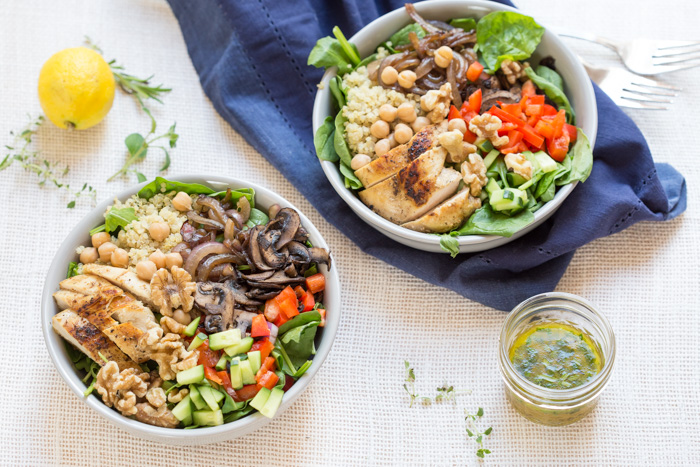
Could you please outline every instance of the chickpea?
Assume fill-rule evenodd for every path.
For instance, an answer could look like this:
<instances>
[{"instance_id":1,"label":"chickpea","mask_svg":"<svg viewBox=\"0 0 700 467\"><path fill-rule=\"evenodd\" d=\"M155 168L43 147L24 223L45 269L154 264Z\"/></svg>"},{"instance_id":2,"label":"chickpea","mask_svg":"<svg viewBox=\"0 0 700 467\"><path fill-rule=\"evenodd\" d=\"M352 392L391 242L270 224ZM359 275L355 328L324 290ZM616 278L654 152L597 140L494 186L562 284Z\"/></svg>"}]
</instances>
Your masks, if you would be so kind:
<instances>
[{"instance_id":1,"label":"chickpea","mask_svg":"<svg viewBox=\"0 0 700 467\"><path fill-rule=\"evenodd\" d=\"M381 77L382 82L388 85L392 85L397 81L399 74L395 68L391 66L387 66L382 70Z\"/></svg>"},{"instance_id":2,"label":"chickpea","mask_svg":"<svg viewBox=\"0 0 700 467\"><path fill-rule=\"evenodd\" d=\"M181 267L182 267L183 263L183 261L182 256L178 253L169 253L165 255L165 259L166 267L171 270L174 266Z\"/></svg>"},{"instance_id":3,"label":"chickpea","mask_svg":"<svg viewBox=\"0 0 700 467\"><path fill-rule=\"evenodd\" d=\"M157 241L161 242L167 238L170 234L170 228L168 224L164 222L158 222L154 222L150 224L149 228L149 232L152 238Z\"/></svg>"},{"instance_id":4,"label":"chickpea","mask_svg":"<svg viewBox=\"0 0 700 467\"><path fill-rule=\"evenodd\" d=\"M386 122L392 122L396 119L397 113L397 109L390 104L383 104L379 109L379 117Z\"/></svg>"},{"instance_id":5,"label":"chickpea","mask_svg":"<svg viewBox=\"0 0 700 467\"><path fill-rule=\"evenodd\" d=\"M352 158L351 163L351 168L355 171L368 164L371 162L371 157L365 154L357 154Z\"/></svg>"},{"instance_id":6,"label":"chickpea","mask_svg":"<svg viewBox=\"0 0 700 467\"><path fill-rule=\"evenodd\" d=\"M80 257L80 263L87 264L96 262L98 258L98 253L96 248L92 247L87 247L81 252Z\"/></svg>"},{"instance_id":7,"label":"chickpea","mask_svg":"<svg viewBox=\"0 0 700 467\"><path fill-rule=\"evenodd\" d=\"M117 246L111 242L105 242L98 247L98 251L99 255L101 261L106 263L110 262L112 253L117 249Z\"/></svg>"},{"instance_id":8,"label":"chickpea","mask_svg":"<svg viewBox=\"0 0 700 467\"><path fill-rule=\"evenodd\" d=\"M136 270L138 277L145 281L150 282L151 279L156 272L157 268L155 263L149 260L139 261L136 266Z\"/></svg>"},{"instance_id":9,"label":"chickpea","mask_svg":"<svg viewBox=\"0 0 700 467\"><path fill-rule=\"evenodd\" d=\"M125 249L117 248L112 252L110 259L112 266L116 267L125 268L128 266L129 260L128 254Z\"/></svg>"},{"instance_id":10,"label":"chickpea","mask_svg":"<svg viewBox=\"0 0 700 467\"><path fill-rule=\"evenodd\" d=\"M417 133L427 126L431 124L430 120L426 117L421 116L416 118L411 125L412 128L415 133Z\"/></svg>"},{"instance_id":11,"label":"chickpea","mask_svg":"<svg viewBox=\"0 0 700 467\"><path fill-rule=\"evenodd\" d=\"M185 212L192 209L192 201L190 197L187 193L183 192L179 192L172 200L172 206L177 210L181 212Z\"/></svg>"},{"instance_id":12,"label":"chickpea","mask_svg":"<svg viewBox=\"0 0 700 467\"><path fill-rule=\"evenodd\" d=\"M391 144L389 139L385 138L380 140L375 143L375 152L377 156L382 156L388 152L391 148Z\"/></svg>"},{"instance_id":13,"label":"chickpea","mask_svg":"<svg viewBox=\"0 0 700 467\"><path fill-rule=\"evenodd\" d=\"M437 49L434 55L434 59L435 63L438 67L444 68L448 67L453 58L453 52L451 48L447 46L442 46Z\"/></svg>"},{"instance_id":14,"label":"chickpea","mask_svg":"<svg viewBox=\"0 0 700 467\"><path fill-rule=\"evenodd\" d=\"M390 142L390 146L392 149L398 145L397 141L396 141L394 133L391 133L388 138Z\"/></svg>"},{"instance_id":15,"label":"chickpea","mask_svg":"<svg viewBox=\"0 0 700 467\"><path fill-rule=\"evenodd\" d=\"M385 121L380 119L376 121L371 125L370 132L373 136L379 139L386 138L390 132L390 128L389 124Z\"/></svg>"},{"instance_id":16,"label":"chickpea","mask_svg":"<svg viewBox=\"0 0 700 467\"><path fill-rule=\"evenodd\" d=\"M161 269L166 267L166 259L164 254L158 249L155 252L150 255L148 259L155 264L155 265L157 269Z\"/></svg>"},{"instance_id":17,"label":"chickpea","mask_svg":"<svg viewBox=\"0 0 700 467\"><path fill-rule=\"evenodd\" d=\"M415 107L410 103L403 103L398 107L397 112L398 118L402 121L408 123L415 121L417 117Z\"/></svg>"},{"instance_id":18,"label":"chickpea","mask_svg":"<svg viewBox=\"0 0 700 467\"><path fill-rule=\"evenodd\" d=\"M467 128L466 123L463 119L459 118L454 118L448 122L448 129L449 131L456 130L460 131L462 134L466 133Z\"/></svg>"},{"instance_id":19,"label":"chickpea","mask_svg":"<svg viewBox=\"0 0 700 467\"><path fill-rule=\"evenodd\" d=\"M413 135L413 132L409 126L403 123L400 123L396 125L394 133L397 143L401 144L405 143L409 141Z\"/></svg>"},{"instance_id":20,"label":"chickpea","mask_svg":"<svg viewBox=\"0 0 700 467\"><path fill-rule=\"evenodd\" d=\"M405 70L398 74L398 82L400 86L407 89L413 87L417 77L414 71L409 70Z\"/></svg>"},{"instance_id":21,"label":"chickpea","mask_svg":"<svg viewBox=\"0 0 700 467\"><path fill-rule=\"evenodd\" d=\"M184 312L182 309L178 309L173 312L173 319L174 319L179 323L184 325L188 325L192 320L189 314L189 313Z\"/></svg>"},{"instance_id":22,"label":"chickpea","mask_svg":"<svg viewBox=\"0 0 700 467\"><path fill-rule=\"evenodd\" d=\"M100 232L93 235L92 234L91 241L94 248L98 248L103 244L111 241L111 237L109 233L105 232Z\"/></svg>"}]
</instances>

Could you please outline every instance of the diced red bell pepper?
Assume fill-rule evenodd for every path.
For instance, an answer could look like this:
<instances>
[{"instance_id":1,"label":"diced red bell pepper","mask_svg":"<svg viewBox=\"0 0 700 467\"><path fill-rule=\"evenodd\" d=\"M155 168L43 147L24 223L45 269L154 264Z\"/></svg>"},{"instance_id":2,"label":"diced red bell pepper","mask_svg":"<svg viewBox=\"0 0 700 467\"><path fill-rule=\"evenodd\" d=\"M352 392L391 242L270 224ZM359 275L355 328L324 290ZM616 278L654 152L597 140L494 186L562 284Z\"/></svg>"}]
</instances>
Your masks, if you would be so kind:
<instances>
[{"instance_id":1,"label":"diced red bell pepper","mask_svg":"<svg viewBox=\"0 0 700 467\"><path fill-rule=\"evenodd\" d=\"M307 293L301 285L296 285L298 286L294 287L294 291L298 299L300 299Z\"/></svg>"},{"instance_id":2,"label":"diced red bell pepper","mask_svg":"<svg viewBox=\"0 0 700 467\"><path fill-rule=\"evenodd\" d=\"M315 305L315 299L313 294L307 292L301 299L301 303L303 304L303 310L304 312L311 311Z\"/></svg>"},{"instance_id":3,"label":"diced red bell pepper","mask_svg":"<svg viewBox=\"0 0 700 467\"><path fill-rule=\"evenodd\" d=\"M209 349L208 340L205 340L198 348L199 352L198 363L202 365L206 368L210 368L215 366L218 362L220 358L220 354L219 351L213 351Z\"/></svg>"},{"instance_id":4,"label":"diced red bell pepper","mask_svg":"<svg viewBox=\"0 0 700 467\"><path fill-rule=\"evenodd\" d=\"M527 80L522 86L521 90L521 94L524 99L525 99L531 96L536 95L536 87L532 81L531 80Z\"/></svg>"},{"instance_id":5,"label":"diced red bell pepper","mask_svg":"<svg viewBox=\"0 0 700 467\"><path fill-rule=\"evenodd\" d=\"M279 377L272 371L268 371L262 375L256 382L261 386L271 390L279 382Z\"/></svg>"},{"instance_id":6,"label":"diced red bell pepper","mask_svg":"<svg viewBox=\"0 0 700 467\"><path fill-rule=\"evenodd\" d=\"M286 286L275 298L279 304L288 299L291 300L296 303L297 299L296 293L294 291L291 287L292 286Z\"/></svg>"},{"instance_id":7,"label":"diced red bell pepper","mask_svg":"<svg viewBox=\"0 0 700 467\"><path fill-rule=\"evenodd\" d=\"M526 143L522 141L518 143L518 152L522 152L530 150L529 149Z\"/></svg>"},{"instance_id":8,"label":"diced red bell pepper","mask_svg":"<svg viewBox=\"0 0 700 467\"><path fill-rule=\"evenodd\" d=\"M256 380L260 378L264 374L269 371L273 371L276 367L276 360L272 357L269 356L264 359L262 364L256 375Z\"/></svg>"},{"instance_id":9,"label":"diced red bell pepper","mask_svg":"<svg viewBox=\"0 0 700 467\"><path fill-rule=\"evenodd\" d=\"M471 132L468 128L464 134L463 141L473 144L476 140L477 139L477 135L472 132Z\"/></svg>"},{"instance_id":10,"label":"diced red bell pepper","mask_svg":"<svg viewBox=\"0 0 700 467\"><path fill-rule=\"evenodd\" d=\"M479 89L472 93L468 98L468 108L472 111L478 114L480 111L482 103L482 91L480 87Z\"/></svg>"},{"instance_id":11,"label":"diced red bell pepper","mask_svg":"<svg viewBox=\"0 0 700 467\"><path fill-rule=\"evenodd\" d=\"M251 348L251 351L256 351L256 350L261 352L261 360L263 361L269 356L271 352L274 348L274 345L269 339L265 338L264 339L258 340L254 342Z\"/></svg>"},{"instance_id":12,"label":"diced red bell pepper","mask_svg":"<svg viewBox=\"0 0 700 467\"><path fill-rule=\"evenodd\" d=\"M468 123L475 117L478 115L478 112L475 112L469 109L465 109L463 104L463 107L461 111L462 119L464 120L468 128Z\"/></svg>"},{"instance_id":13,"label":"diced red bell pepper","mask_svg":"<svg viewBox=\"0 0 700 467\"><path fill-rule=\"evenodd\" d=\"M555 115L558 113L557 112L556 108L548 104L544 104L543 109L544 115L551 116L551 115Z\"/></svg>"},{"instance_id":14,"label":"diced red bell pepper","mask_svg":"<svg viewBox=\"0 0 700 467\"><path fill-rule=\"evenodd\" d=\"M501 104L501 108L506 112L519 119L522 120L522 110L520 104Z\"/></svg>"},{"instance_id":15,"label":"diced red bell pepper","mask_svg":"<svg viewBox=\"0 0 700 467\"><path fill-rule=\"evenodd\" d=\"M488 111L488 113L497 117L503 122L510 122L515 124L519 127L525 124L525 122L498 107L494 105Z\"/></svg>"},{"instance_id":16,"label":"diced red bell pepper","mask_svg":"<svg viewBox=\"0 0 700 467\"><path fill-rule=\"evenodd\" d=\"M559 162L563 161L567 154L570 141L568 133L564 132L562 135L553 139L547 140L547 147L550 157Z\"/></svg>"},{"instance_id":17,"label":"diced red bell pepper","mask_svg":"<svg viewBox=\"0 0 700 467\"><path fill-rule=\"evenodd\" d=\"M218 371L217 374L219 378L222 382L220 384L226 389L227 393L232 387L229 375L227 371L223 370L222 371Z\"/></svg>"},{"instance_id":18,"label":"diced red bell pepper","mask_svg":"<svg viewBox=\"0 0 700 467\"><path fill-rule=\"evenodd\" d=\"M257 384L253 384L249 385L245 385L240 389L236 391L239 399L243 401L248 400L254 398L262 387Z\"/></svg>"},{"instance_id":19,"label":"diced red bell pepper","mask_svg":"<svg viewBox=\"0 0 700 467\"><path fill-rule=\"evenodd\" d=\"M551 119L547 116L543 116L537 123L534 128L536 132L547 139L552 139L554 136L554 128L552 124Z\"/></svg>"},{"instance_id":20,"label":"diced red bell pepper","mask_svg":"<svg viewBox=\"0 0 700 467\"><path fill-rule=\"evenodd\" d=\"M526 115L531 117L532 116L542 116L544 111L544 106L542 105L534 105L528 104L525 108L524 110Z\"/></svg>"},{"instance_id":21,"label":"diced red bell pepper","mask_svg":"<svg viewBox=\"0 0 700 467\"><path fill-rule=\"evenodd\" d=\"M264 310L264 314L267 320L276 324L276 320L277 321L281 315L278 302L274 298L266 301Z\"/></svg>"},{"instance_id":22,"label":"diced red bell pepper","mask_svg":"<svg viewBox=\"0 0 700 467\"><path fill-rule=\"evenodd\" d=\"M569 137L571 143L575 143L577 139L577 129L574 125L570 125L568 123L564 125L564 131L568 133Z\"/></svg>"},{"instance_id":23,"label":"diced red bell pepper","mask_svg":"<svg viewBox=\"0 0 700 467\"><path fill-rule=\"evenodd\" d=\"M530 126L526 124L519 128L523 135L523 139L530 144L537 147L542 147L544 142L544 138L538 134L535 129Z\"/></svg>"},{"instance_id":24,"label":"diced red bell pepper","mask_svg":"<svg viewBox=\"0 0 700 467\"><path fill-rule=\"evenodd\" d=\"M204 368L205 376L208 380L212 381L220 385L222 385L223 382L219 377L215 369L211 367L205 366Z\"/></svg>"},{"instance_id":25,"label":"diced red bell pepper","mask_svg":"<svg viewBox=\"0 0 700 467\"><path fill-rule=\"evenodd\" d=\"M529 116L527 120L527 124L534 128L540 119L541 115L532 115L534 116Z\"/></svg>"},{"instance_id":26,"label":"diced red bell pepper","mask_svg":"<svg viewBox=\"0 0 700 467\"><path fill-rule=\"evenodd\" d=\"M318 273L313 275L306 278L306 283L307 291L313 294L319 293L325 289L326 282L325 277L322 273Z\"/></svg>"},{"instance_id":27,"label":"diced red bell pepper","mask_svg":"<svg viewBox=\"0 0 700 467\"><path fill-rule=\"evenodd\" d=\"M540 105L544 106L545 102L545 96L543 95L538 95L534 94L536 95L529 96L527 100L527 105Z\"/></svg>"},{"instance_id":28,"label":"diced red bell pepper","mask_svg":"<svg viewBox=\"0 0 700 467\"><path fill-rule=\"evenodd\" d=\"M263 314L259 314L252 318L251 337L268 337L270 334L270 330L267 325L267 321Z\"/></svg>"},{"instance_id":29,"label":"diced red bell pepper","mask_svg":"<svg viewBox=\"0 0 700 467\"><path fill-rule=\"evenodd\" d=\"M554 129L554 138L558 138L562 134L564 126L566 123L566 114L564 109L558 111L557 115L554 118L552 122Z\"/></svg>"},{"instance_id":30,"label":"diced red bell pepper","mask_svg":"<svg viewBox=\"0 0 700 467\"><path fill-rule=\"evenodd\" d=\"M508 122L504 122L501 127L498 131L499 136L507 135L509 132L518 128L518 126L513 123Z\"/></svg>"},{"instance_id":31,"label":"diced red bell pepper","mask_svg":"<svg viewBox=\"0 0 700 467\"><path fill-rule=\"evenodd\" d=\"M477 81L482 72L484 68L482 64L477 61L475 61L468 67L466 75L468 80L473 82Z\"/></svg>"},{"instance_id":32,"label":"diced red bell pepper","mask_svg":"<svg viewBox=\"0 0 700 467\"><path fill-rule=\"evenodd\" d=\"M283 300L278 302L280 309L281 314L288 320L299 314L298 305L298 301L295 295L294 299L288 298L283 299Z\"/></svg>"},{"instance_id":33,"label":"diced red bell pepper","mask_svg":"<svg viewBox=\"0 0 700 467\"><path fill-rule=\"evenodd\" d=\"M451 104L450 109L448 115L448 120L451 120L457 118L461 118L461 114L459 109L457 109L457 107Z\"/></svg>"}]
</instances>

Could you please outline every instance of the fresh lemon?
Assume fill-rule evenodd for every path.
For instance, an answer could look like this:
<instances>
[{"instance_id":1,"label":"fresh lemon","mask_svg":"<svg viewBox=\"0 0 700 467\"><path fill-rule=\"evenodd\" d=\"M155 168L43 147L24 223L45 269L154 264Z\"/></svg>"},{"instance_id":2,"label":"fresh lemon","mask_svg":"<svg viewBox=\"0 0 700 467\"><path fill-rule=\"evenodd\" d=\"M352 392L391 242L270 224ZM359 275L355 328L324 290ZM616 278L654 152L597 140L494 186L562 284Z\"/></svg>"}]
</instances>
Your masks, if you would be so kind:
<instances>
[{"instance_id":1,"label":"fresh lemon","mask_svg":"<svg viewBox=\"0 0 700 467\"><path fill-rule=\"evenodd\" d=\"M63 50L50 57L43 66L40 72L38 86L39 99L44 113L54 124L61 128L87 129L99 123L111 109L115 93L115 80L110 67L99 53L85 47L77 47Z\"/></svg>"}]
</instances>

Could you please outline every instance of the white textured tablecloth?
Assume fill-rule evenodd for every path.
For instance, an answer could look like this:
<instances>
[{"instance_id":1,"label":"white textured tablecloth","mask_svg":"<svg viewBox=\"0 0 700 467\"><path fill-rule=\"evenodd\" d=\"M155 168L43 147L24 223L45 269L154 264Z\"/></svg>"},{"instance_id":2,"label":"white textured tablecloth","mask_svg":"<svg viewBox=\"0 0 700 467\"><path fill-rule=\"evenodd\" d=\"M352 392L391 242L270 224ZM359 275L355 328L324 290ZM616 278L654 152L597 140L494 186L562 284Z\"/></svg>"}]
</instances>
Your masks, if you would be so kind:
<instances>
[{"instance_id":1,"label":"white textured tablecloth","mask_svg":"<svg viewBox=\"0 0 700 467\"><path fill-rule=\"evenodd\" d=\"M332 248L343 285L344 308L340 328L330 356L305 393L288 411L258 432L237 440L209 446L178 448L141 441L110 425L80 402L58 376L47 355L39 325L40 293L50 259L71 228L91 207L84 199L72 211L65 208L68 198L53 188L38 189L34 176L12 168L0 174L0 196L3 204L0 232L0 463L4 465L311 465L344 464L440 465L477 463L474 443L466 437L462 409L485 408L484 423L495 428L485 444L492 452L487 462L496 465L683 465L700 464L700 270L698 254L700 223L700 147L697 142L700 128L700 68L664 77L685 88L669 112L629 111L646 136L657 161L670 162L687 177L689 197L687 213L670 223L643 223L579 249L557 289L589 298L608 316L616 332L618 347L616 370L596 412L581 422L565 428L542 428L523 419L506 402L496 362L498 336L505 314L425 283L368 256L322 219L288 182L219 117L202 91L175 19L165 1L83 1L3 2L0 15L0 143L10 142L8 132L26 124L26 113L39 114L36 84L40 66L55 51L79 45L87 34L102 46L107 58L117 58L130 72L140 75L156 74L155 80L173 87L164 104L151 106L162 130L176 120L180 138L169 174L198 172L235 175L274 189L300 207L319 228ZM620 38L637 37L699 39L700 3L692 1L590 1L520 0L519 7L545 25ZM111 196L135 180L105 181L125 160L124 136L148 130L148 122L132 99L119 92L105 122L87 132L66 132L47 124L40 131L36 143L48 159L65 161L72 167L68 178L75 186L87 181L97 188L99 199ZM474 393L459 397L457 407L448 404L410 408L402 386L404 358L415 365L418 391L430 393L444 381ZM615 63L614 54L599 46L570 42L593 63ZM150 178L156 175L162 159L155 151L138 168Z\"/></svg>"}]
</instances>

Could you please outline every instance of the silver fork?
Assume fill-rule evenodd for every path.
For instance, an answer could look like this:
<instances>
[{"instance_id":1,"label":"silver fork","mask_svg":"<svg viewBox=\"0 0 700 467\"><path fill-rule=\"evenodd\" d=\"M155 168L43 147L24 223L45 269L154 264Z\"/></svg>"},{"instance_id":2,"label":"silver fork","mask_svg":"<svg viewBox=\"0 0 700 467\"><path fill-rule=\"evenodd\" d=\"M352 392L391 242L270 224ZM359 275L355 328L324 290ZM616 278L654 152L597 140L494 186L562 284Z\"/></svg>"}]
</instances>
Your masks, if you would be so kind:
<instances>
[{"instance_id":1,"label":"silver fork","mask_svg":"<svg viewBox=\"0 0 700 467\"><path fill-rule=\"evenodd\" d=\"M561 31L559 35L598 43L614 50L622 59L626 67L633 72L642 75L650 75L678 71L700 66L700 41L684 41L639 39L619 42L593 35L565 32Z\"/></svg>"},{"instance_id":2,"label":"silver fork","mask_svg":"<svg viewBox=\"0 0 700 467\"><path fill-rule=\"evenodd\" d=\"M599 68L588 63L579 57L590 78L619 106L637 109L667 110L666 104L673 103L669 98L677 95L676 91L682 90L676 87L634 74L622 68Z\"/></svg>"}]
</instances>

